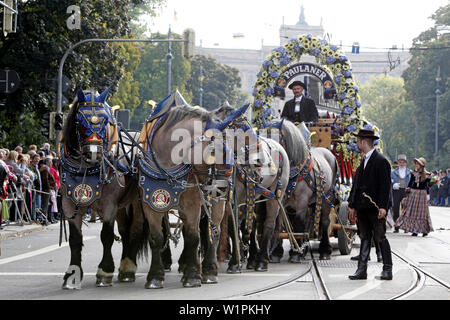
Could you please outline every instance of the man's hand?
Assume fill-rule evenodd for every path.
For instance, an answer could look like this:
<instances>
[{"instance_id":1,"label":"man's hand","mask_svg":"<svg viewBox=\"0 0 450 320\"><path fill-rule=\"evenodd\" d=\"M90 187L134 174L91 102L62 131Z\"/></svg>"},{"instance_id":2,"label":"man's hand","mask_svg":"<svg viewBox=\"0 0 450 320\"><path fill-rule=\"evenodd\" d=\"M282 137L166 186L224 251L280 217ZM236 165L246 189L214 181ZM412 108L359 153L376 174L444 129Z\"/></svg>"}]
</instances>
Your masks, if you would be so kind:
<instances>
[{"instance_id":1,"label":"man's hand","mask_svg":"<svg viewBox=\"0 0 450 320\"><path fill-rule=\"evenodd\" d=\"M378 219L383 219L386 215L386 210L382 208L380 208L379 211L378 215Z\"/></svg>"},{"instance_id":2,"label":"man's hand","mask_svg":"<svg viewBox=\"0 0 450 320\"><path fill-rule=\"evenodd\" d=\"M357 212L355 209L351 208L349 208L349 215L348 217L350 222L353 222L355 220Z\"/></svg>"}]
</instances>

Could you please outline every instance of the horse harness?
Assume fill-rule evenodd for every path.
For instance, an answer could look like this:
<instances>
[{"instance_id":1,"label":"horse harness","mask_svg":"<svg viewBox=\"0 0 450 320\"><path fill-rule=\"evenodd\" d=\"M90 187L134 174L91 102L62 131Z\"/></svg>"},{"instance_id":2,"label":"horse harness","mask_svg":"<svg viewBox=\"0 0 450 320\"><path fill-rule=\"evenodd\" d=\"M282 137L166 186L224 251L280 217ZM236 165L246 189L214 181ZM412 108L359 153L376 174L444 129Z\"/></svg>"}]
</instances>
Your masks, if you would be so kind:
<instances>
[{"instance_id":1,"label":"horse harness","mask_svg":"<svg viewBox=\"0 0 450 320\"><path fill-rule=\"evenodd\" d=\"M187 188L197 187L201 198L203 213L208 219L210 241L219 238L219 231L213 222L211 217L212 201L219 202L223 200L228 200L229 195L229 191L232 186L231 178L234 168L218 169L215 163L210 163L208 170L199 170L190 164L182 163L174 168L169 169L165 169L159 164L151 147L155 132L160 128L167 113L166 113L147 122L142 131L140 136L139 143L144 145L144 149L139 158L139 185L144 195L143 201L147 203L153 210L159 213L166 213L170 210L179 206L179 201L181 196ZM192 142L190 148L193 148L196 144L204 142L209 138L206 133L206 128L204 133ZM206 182L200 183L198 175L205 175L209 177ZM195 178L195 183L188 183L188 179Z\"/></svg>"}]
</instances>

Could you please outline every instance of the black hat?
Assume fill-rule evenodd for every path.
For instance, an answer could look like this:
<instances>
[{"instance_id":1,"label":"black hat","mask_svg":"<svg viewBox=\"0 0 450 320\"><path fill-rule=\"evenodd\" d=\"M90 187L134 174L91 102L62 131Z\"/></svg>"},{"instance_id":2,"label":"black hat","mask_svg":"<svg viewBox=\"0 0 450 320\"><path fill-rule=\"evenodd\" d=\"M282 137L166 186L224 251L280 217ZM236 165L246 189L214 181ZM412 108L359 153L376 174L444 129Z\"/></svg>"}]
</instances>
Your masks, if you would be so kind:
<instances>
[{"instance_id":1,"label":"black hat","mask_svg":"<svg viewBox=\"0 0 450 320\"><path fill-rule=\"evenodd\" d=\"M364 138L369 138L375 140L379 139L379 137L375 135L374 131L373 130L361 129L360 129L358 133L359 134L353 134L354 136Z\"/></svg>"},{"instance_id":2,"label":"black hat","mask_svg":"<svg viewBox=\"0 0 450 320\"><path fill-rule=\"evenodd\" d=\"M288 86L289 89L291 89L294 87L292 86L298 85L302 86L305 90L307 89L305 84L301 81L297 80L295 81Z\"/></svg>"}]
</instances>

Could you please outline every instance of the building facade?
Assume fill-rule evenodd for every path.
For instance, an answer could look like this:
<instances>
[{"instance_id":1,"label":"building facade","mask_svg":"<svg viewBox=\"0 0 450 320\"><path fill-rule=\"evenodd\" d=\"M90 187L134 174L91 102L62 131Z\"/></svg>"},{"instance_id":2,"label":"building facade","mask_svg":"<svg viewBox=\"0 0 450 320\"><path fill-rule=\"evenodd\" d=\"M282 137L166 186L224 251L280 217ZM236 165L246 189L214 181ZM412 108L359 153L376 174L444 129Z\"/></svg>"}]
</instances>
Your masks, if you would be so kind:
<instances>
[{"instance_id":1,"label":"building facade","mask_svg":"<svg viewBox=\"0 0 450 320\"><path fill-rule=\"evenodd\" d=\"M353 53L343 50L345 54L351 62L353 71L354 78L361 84L367 83L372 76L378 76L382 74L387 74L393 77L400 77L402 73L408 66L408 62L410 55L408 51L394 49L383 52L367 52L362 49L359 53ZM239 70L243 91L251 94L256 77L261 67L262 63L276 46L268 46L262 45L260 50L233 49L196 47L196 54L207 56L215 59L221 63L230 66ZM280 45L283 45L292 38L302 34L310 34L321 39L325 38L326 34L322 25L316 26L309 26L305 20L304 9L301 5L299 20L295 25L290 25L282 24L279 31L280 39ZM318 104L325 104L325 102L319 93L319 83L309 76L310 79L308 95L312 97ZM314 63L314 57L308 56L302 56L302 62L310 62ZM286 99L290 99L290 93L288 89L286 92Z\"/></svg>"}]
</instances>

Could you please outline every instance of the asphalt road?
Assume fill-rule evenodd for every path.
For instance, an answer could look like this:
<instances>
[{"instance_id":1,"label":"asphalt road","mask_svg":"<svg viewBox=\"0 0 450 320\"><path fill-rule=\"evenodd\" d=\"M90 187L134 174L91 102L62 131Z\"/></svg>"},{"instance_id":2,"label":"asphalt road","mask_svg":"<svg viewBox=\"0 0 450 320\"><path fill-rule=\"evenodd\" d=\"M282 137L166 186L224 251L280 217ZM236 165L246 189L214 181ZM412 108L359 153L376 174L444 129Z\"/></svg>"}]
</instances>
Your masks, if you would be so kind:
<instances>
[{"instance_id":1,"label":"asphalt road","mask_svg":"<svg viewBox=\"0 0 450 320\"><path fill-rule=\"evenodd\" d=\"M81 290L62 290L63 275L69 264L70 254L68 243L64 242L61 247L58 246L59 228L57 224L21 235L1 240L0 270L0 300L51 300L55 299L70 300L195 300L303 300L318 300L312 277L308 274L281 287L261 293L252 293L252 291L285 282L296 275L305 273L310 265L310 256L302 264L291 264L287 262L288 241L284 240L285 256L280 264L270 264L268 272L257 272L244 269L241 274L231 275L226 273L226 263L220 265L219 283L191 289L183 288L177 263L182 247L182 242L175 249L172 243L173 261L172 270L166 274L165 288L157 290L144 289L146 275L149 269L149 262L140 261L135 283L118 283L115 275L113 287L99 288L95 287L95 276L102 252L100 238L101 222L83 226L84 243L82 261L84 272L84 277ZM378 281L373 278L381 272L382 264L376 262L375 253L372 249L368 272L370 277L365 281L351 281L346 277L356 271L356 262L350 261L350 256L358 254L359 240L349 256L341 256L337 247L337 239L331 238L334 249L332 260L319 262L325 282L333 298L337 300L359 299L364 300L387 300L410 288L414 280L414 272L406 263L394 257L394 281ZM450 275L448 271L450 263L450 208L431 207L432 220L435 231L427 237L413 237L409 234L388 232L388 238L393 249L412 260L429 272L450 284ZM450 291L446 289L430 278L426 278L420 289L404 299L450 300ZM120 261L121 244L116 241L112 248L117 270ZM313 243L313 249L317 247L317 243Z\"/></svg>"}]
</instances>

